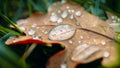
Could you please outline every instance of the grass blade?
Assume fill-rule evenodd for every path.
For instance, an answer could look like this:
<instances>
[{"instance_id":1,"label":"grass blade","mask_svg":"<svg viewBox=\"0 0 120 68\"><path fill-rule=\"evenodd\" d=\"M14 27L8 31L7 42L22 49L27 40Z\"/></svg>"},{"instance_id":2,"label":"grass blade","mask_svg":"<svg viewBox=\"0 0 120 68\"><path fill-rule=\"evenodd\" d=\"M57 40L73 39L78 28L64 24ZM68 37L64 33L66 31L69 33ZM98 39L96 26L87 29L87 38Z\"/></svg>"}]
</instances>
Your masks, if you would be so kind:
<instances>
[{"instance_id":1,"label":"grass blade","mask_svg":"<svg viewBox=\"0 0 120 68\"><path fill-rule=\"evenodd\" d=\"M21 36L21 34L15 31L4 27L0 25L0 31L6 34L9 33L19 36Z\"/></svg>"},{"instance_id":2,"label":"grass blade","mask_svg":"<svg viewBox=\"0 0 120 68\"><path fill-rule=\"evenodd\" d=\"M4 36L5 37L0 38L0 65L2 68L27 68L25 63L22 59L21 61L18 56L14 53L5 45L5 41L10 37L14 35L11 34L8 34ZM9 66L10 67L8 67L8 66Z\"/></svg>"},{"instance_id":3,"label":"grass blade","mask_svg":"<svg viewBox=\"0 0 120 68\"><path fill-rule=\"evenodd\" d=\"M20 0L20 4L19 8L16 13L13 19L13 21L19 20L18 19L23 10L24 4L24 0Z\"/></svg>"},{"instance_id":4,"label":"grass blade","mask_svg":"<svg viewBox=\"0 0 120 68\"><path fill-rule=\"evenodd\" d=\"M15 27L18 32L22 35L23 35L23 33L17 25L6 16L0 13L0 15L3 19L3 20L7 21L4 23L10 24Z\"/></svg>"}]
</instances>

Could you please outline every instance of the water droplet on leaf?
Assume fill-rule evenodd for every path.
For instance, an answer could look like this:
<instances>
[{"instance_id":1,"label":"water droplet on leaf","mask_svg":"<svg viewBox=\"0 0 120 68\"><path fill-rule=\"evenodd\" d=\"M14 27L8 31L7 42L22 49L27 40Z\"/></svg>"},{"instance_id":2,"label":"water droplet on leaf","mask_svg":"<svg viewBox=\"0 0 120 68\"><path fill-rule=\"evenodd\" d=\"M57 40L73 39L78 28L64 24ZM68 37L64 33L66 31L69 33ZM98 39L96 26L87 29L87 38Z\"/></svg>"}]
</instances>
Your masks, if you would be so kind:
<instances>
[{"instance_id":1,"label":"water droplet on leaf","mask_svg":"<svg viewBox=\"0 0 120 68\"><path fill-rule=\"evenodd\" d=\"M66 40L70 38L74 35L76 29L73 27L69 25L59 25L55 27L50 31L49 35L49 39L52 40Z\"/></svg>"}]
</instances>

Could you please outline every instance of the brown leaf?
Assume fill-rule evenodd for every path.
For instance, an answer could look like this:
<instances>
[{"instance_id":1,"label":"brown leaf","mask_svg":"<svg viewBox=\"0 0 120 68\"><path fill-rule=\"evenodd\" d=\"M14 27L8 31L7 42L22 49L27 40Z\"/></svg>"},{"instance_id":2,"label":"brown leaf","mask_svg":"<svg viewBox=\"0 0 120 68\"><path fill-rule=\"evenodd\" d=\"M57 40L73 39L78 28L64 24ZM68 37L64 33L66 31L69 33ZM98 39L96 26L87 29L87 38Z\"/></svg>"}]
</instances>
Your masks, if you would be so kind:
<instances>
[{"instance_id":1,"label":"brown leaf","mask_svg":"<svg viewBox=\"0 0 120 68\"><path fill-rule=\"evenodd\" d=\"M72 3L65 3L63 4L59 2L56 3L54 3L49 9L49 13L47 14L36 13L26 19L24 19L17 21L18 26L23 30L26 35L25 36L17 37L13 37L7 40L6 43L7 44L9 45L14 44L24 44L33 43L42 44L49 43L60 44L64 46L65 46L65 50L56 54L49 59L48 61L47 68L60 68L62 62L64 64L66 63L68 68L73 68L79 63L88 63L102 57L103 58L104 58L102 62L103 65L107 64L116 60L116 51L114 41L114 32L112 28L108 26L110 22L111 24L111 20L103 21L101 20L97 17L85 11L84 8L79 5ZM88 47L85 47L86 46Z\"/></svg>"}]
</instances>

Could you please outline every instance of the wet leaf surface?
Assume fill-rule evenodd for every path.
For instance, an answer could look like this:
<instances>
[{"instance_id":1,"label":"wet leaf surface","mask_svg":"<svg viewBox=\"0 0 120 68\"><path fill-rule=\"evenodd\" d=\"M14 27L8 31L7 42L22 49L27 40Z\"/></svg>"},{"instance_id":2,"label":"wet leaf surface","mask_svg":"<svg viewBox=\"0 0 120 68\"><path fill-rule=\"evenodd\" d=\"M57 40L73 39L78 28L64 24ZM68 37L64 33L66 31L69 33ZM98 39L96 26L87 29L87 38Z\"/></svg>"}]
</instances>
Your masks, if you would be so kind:
<instances>
[{"instance_id":1,"label":"wet leaf surface","mask_svg":"<svg viewBox=\"0 0 120 68\"><path fill-rule=\"evenodd\" d=\"M103 21L98 18L95 16L87 12L80 6L74 3L62 3L56 2L58 3L54 3L49 9L49 10L48 14L36 13L26 19L24 19L17 21L18 26L21 27L26 35L25 36L15 37L11 37L6 43L7 45L16 44L27 44L32 43L43 44L47 43L60 44L66 48L60 52L56 53L55 55L51 56L46 65L47 68L60 68L61 63L66 62L67 67L69 68L73 68L79 63L81 64L88 63L100 58L102 58L104 59L100 62L104 65L109 64L107 63L116 61L116 56L117 58L114 39L114 33L113 29L108 25L113 22L109 19L107 21ZM89 45L89 47L82 50L83 49L78 47L82 45L85 44ZM72 57L75 56L78 55L80 56L77 56L76 60L74 60L73 62ZM68 27L67 28L61 27L67 25ZM86 57L85 59L82 59L81 56ZM100 49L100 52L96 53L96 51L99 51ZM107 55L105 54L111 54L109 55L105 56ZM95 45L95 49L94 47ZM54 37L56 38L53 38ZM109 53L106 53L107 52ZM78 54L75 54L76 53ZM80 58L80 61L79 59Z\"/></svg>"}]
</instances>

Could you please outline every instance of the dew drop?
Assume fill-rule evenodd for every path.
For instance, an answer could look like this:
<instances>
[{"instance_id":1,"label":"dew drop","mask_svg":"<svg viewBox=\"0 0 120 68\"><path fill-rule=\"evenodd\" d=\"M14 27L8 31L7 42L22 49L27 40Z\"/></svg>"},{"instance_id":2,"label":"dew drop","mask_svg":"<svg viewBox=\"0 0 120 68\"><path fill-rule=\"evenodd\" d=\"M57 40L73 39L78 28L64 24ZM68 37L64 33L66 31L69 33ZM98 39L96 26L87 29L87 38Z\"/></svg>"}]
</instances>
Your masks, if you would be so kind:
<instances>
[{"instance_id":1,"label":"dew drop","mask_svg":"<svg viewBox=\"0 0 120 68\"><path fill-rule=\"evenodd\" d=\"M56 11L59 13L61 13L61 10Z\"/></svg>"},{"instance_id":2,"label":"dew drop","mask_svg":"<svg viewBox=\"0 0 120 68\"><path fill-rule=\"evenodd\" d=\"M67 68L67 65L65 61L61 63L60 68Z\"/></svg>"},{"instance_id":3,"label":"dew drop","mask_svg":"<svg viewBox=\"0 0 120 68\"><path fill-rule=\"evenodd\" d=\"M77 62L88 60L86 59L90 58L91 55L99 51L101 49L97 46L88 46L90 47L86 46L88 47L85 47L81 48L83 47L78 47L77 51L75 52L74 50L72 57L70 58L74 61L78 61ZM79 50L78 51L78 49L79 49ZM81 50L80 51L80 49L81 49Z\"/></svg>"},{"instance_id":4,"label":"dew drop","mask_svg":"<svg viewBox=\"0 0 120 68\"><path fill-rule=\"evenodd\" d=\"M41 27L36 27L36 29L39 29Z\"/></svg>"},{"instance_id":5,"label":"dew drop","mask_svg":"<svg viewBox=\"0 0 120 68\"><path fill-rule=\"evenodd\" d=\"M63 21L62 17L61 19L60 17L57 21L57 23L62 23Z\"/></svg>"},{"instance_id":6,"label":"dew drop","mask_svg":"<svg viewBox=\"0 0 120 68\"><path fill-rule=\"evenodd\" d=\"M69 8L68 12L71 13L72 12Z\"/></svg>"},{"instance_id":7,"label":"dew drop","mask_svg":"<svg viewBox=\"0 0 120 68\"><path fill-rule=\"evenodd\" d=\"M113 19L115 19L115 17L113 16L110 17Z\"/></svg>"},{"instance_id":8,"label":"dew drop","mask_svg":"<svg viewBox=\"0 0 120 68\"><path fill-rule=\"evenodd\" d=\"M74 13L74 10L71 10L72 13Z\"/></svg>"},{"instance_id":9,"label":"dew drop","mask_svg":"<svg viewBox=\"0 0 120 68\"><path fill-rule=\"evenodd\" d=\"M105 45L106 43L105 39L104 41L103 39L101 42L102 45Z\"/></svg>"},{"instance_id":10,"label":"dew drop","mask_svg":"<svg viewBox=\"0 0 120 68\"><path fill-rule=\"evenodd\" d=\"M44 34L48 34L48 31L44 31Z\"/></svg>"},{"instance_id":11,"label":"dew drop","mask_svg":"<svg viewBox=\"0 0 120 68\"><path fill-rule=\"evenodd\" d=\"M83 39L83 36L80 36L80 39Z\"/></svg>"},{"instance_id":12,"label":"dew drop","mask_svg":"<svg viewBox=\"0 0 120 68\"><path fill-rule=\"evenodd\" d=\"M67 6L66 8L69 9L71 7Z\"/></svg>"},{"instance_id":13,"label":"dew drop","mask_svg":"<svg viewBox=\"0 0 120 68\"><path fill-rule=\"evenodd\" d=\"M29 36L30 35L34 35L35 33L35 31L31 29L31 30L28 31Z\"/></svg>"},{"instance_id":14,"label":"dew drop","mask_svg":"<svg viewBox=\"0 0 120 68\"><path fill-rule=\"evenodd\" d=\"M72 40L68 40L68 43L72 44L74 42Z\"/></svg>"},{"instance_id":15,"label":"dew drop","mask_svg":"<svg viewBox=\"0 0 120 68\"><path fill-rule=\"evenodd\" d=\"M96 39L92 39L94 40L92 41L96 43Z\"/></svg>"},{"instance_id":16,"label":"dew drop","mask_svg":"<svg viewBox=\"0 0 120 68\"><path fill-rule=\"evenodd\" d=\"M58 18L58 16L57 15L53 13L50 17L50 21L53 22L57 22Z\"/></svg>"},{"instance_id":17,"label":"dew drop","mask_svg":"<svg viewBox=\"0 0 120 68\"><path fill-rule=\"evenodd\" d=\"M56 15L56 13L52 12L51 14L52 16Z\"/></svg>"},{"instance_id":18,"label":"dew drop","mask_svg":"<svg viewBox=\"0 0 120 68\"><path fill-rule=\"evenodd\" d=\"M49 33L49 39L52 40L66 40L72 37L74 34L76 30L75 28L69 25L57 25L59 26L55 26Z\"/></svg>"},{"instance_id":19,"label":"dew drop","mask_svg":"<svg viewBox=\"0 0 120 68\"><path fill-rule=\"evenodd\" d=\"M85 50L85 49L89 47L89 45L85 43L85 44L78 45L75 49L74 53L75 52L79 52L77 51L81 52Z\"/></svg>"},{"instance_id":20,"label":"dew drop","mask_svg":"<svg viewBox=\"0 0 120 68\"><path fill-rule=\"evenodd\" d=\"M105 58L109 57L110 56L109 52L105 51L103 55Z\"/></svg>"},{"instance_id":21,"label":"dew drop","mask_svg":"<svg viewBox=\"0 0 120 68\"><path fill-rule=\"evenodd\" d=\"M68 15L68 11L63 11L63 13L61 15L62 18L66 18Z\"/></svg>"},{"instance_id":22,"label":"dew drop","mask_svg":"<svg viewBox=\"0 0 120 68\"><path fill-rule=\"evenodd\" d=\"M81 42L79 39L78 43L80 44Z\"/></svg>"},{"instance_id":23,"label":"dew drop","mask_svg":"<svg viewBox=\"0 0 120 68\"><path fill-rule=\"evenodd\" d=\"M81 16L81 11L78 11L74 14L77 16Z\"/></svg>"},{"instance_id":24,"label":"dew drop","mask_svg":"<svg viewBox=\"0 0 120 68\"><path fill-rule=\"evenodd\" d=\"M72 14L70 17L70 19L74 19L74 15Z\"/></svg>"},{"instance_id":25,"label":"dew drop","mask_svg":"<svg viewBox=\"0 0 120 68\"><path fill-rule=\"evenodd\" d=\"M41 38L41 36L37 35L39 36L34 36L33 39L40 40Z\"/></svg>"}]
</instances>

